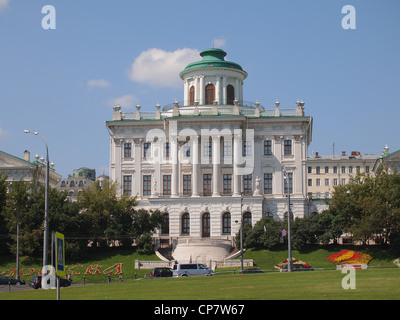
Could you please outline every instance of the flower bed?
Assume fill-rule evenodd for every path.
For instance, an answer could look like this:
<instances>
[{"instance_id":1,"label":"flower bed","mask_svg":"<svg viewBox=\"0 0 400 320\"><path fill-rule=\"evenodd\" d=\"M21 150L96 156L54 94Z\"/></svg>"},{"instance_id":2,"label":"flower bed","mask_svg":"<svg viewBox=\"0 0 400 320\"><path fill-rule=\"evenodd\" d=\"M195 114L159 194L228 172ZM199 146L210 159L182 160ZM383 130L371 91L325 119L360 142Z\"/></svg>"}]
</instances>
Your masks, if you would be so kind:
<instances>
[{"instance_id":1,"label":"flower bed","mask_svg":"<svg viewBox=\"0 0 400 320\"><path fill-rule=\"evenodd\" d=\"M333 263L337 265L348 264L365 264L367 265L372 259L373 258L369 255L364 253L360 253L350 250L345 249L347 250L342 250L342 251L335 254L333 254L327 257L327 259L333 262Z\"/></svg>"},{"instance_id":2,"label":"flower bed","mask_svg":"<svg viewBox=\"0 0 400 320\"><path fill-rule=\"evenodd\" d=\"M308 268L311 268L310 264L307 263L299 260L292 257L292 264L295 268L295 265L303 265ZM275 266L275 268L279 270L283 268L288 262L287 258L286 260L283 260L282 262Z\"/></svg>"}]
</instances>

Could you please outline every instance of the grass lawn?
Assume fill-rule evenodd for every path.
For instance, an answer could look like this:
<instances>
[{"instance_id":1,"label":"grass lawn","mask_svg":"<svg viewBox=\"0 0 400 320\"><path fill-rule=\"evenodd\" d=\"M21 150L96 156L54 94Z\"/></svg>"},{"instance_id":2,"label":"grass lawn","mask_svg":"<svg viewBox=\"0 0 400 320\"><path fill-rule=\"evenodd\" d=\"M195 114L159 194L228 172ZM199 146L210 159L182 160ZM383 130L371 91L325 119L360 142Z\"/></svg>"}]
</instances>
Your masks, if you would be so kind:
<instances>
[{"instance_id":1,"label":"grass lawn","mask_svg":"<svg viewBox=\"0 0 400 320\"><path fill-rule=\"evenodd\" d=\"M110 284L106 283L75 287L61 288L61 300L210 300L257 300L298 299L302 300L313 299L321 300L342 299L348 300L377 299L400 299L400 268L376 268L356 271L356 289L342 289L342 279L347 275L335 270L324 270L305 272L282 273L278 272L269 272L261 274L250 274L244 275L229 273L223 273L210 277L176 278L129 280L121 282L115 281ZM25 290L0 293L0 300L56 300L56 290Z\"/></svg>"},{"instance_id":2,"label":"grass lawn","mask_svg":"<svg viewBox=\"0 0 400 320\"><path fill-rule=\"evenodd\" d=\"M293 250L293 257L309 263L316 271L286 273L281 273L274 270L275 265L287 258L287 251L247 250L243 258L253 258L257 266L265 272L261 274L252 274L240 275L237 268L225 269L221 268L216 270L216 275L211 277L181 278L151 279L143 279L144 273L148 274L150 270L134 270L134 260L158 260L157 255L141 256L130 250L111 250L93 253L78 261L66 261L68 266L81 265L82 267L75 269L81 274L73 275L74 284L82 284L82 276L86 276L86 283L96 283L91 285L61 288L61 300L226 300L245 300L312 299L328 300L333 299L359 300L368 299L400 299L400 269L392 263L396 256L375 248L367 250L354 250L371 254L374 258L369 264L368 270L356 270L356 289L342 289L342 279L347 275L335 270L335 266L326 257L343 249L329 247L309 249L301 251ZM0 300L53 300L57 297L55 290L29 290L0 291ZM112 275L112 283L105 283L106 276L103 272L99 274L85 275L85 270L92 265L101 266L101 271L121 262L124 281L118 282L118 275ZM0 257L0 273L15 266L14 257ZM39 259L35 265L32 261L26 264L22 263L20 268L35 267L37 271L41 268ZM27 281L33 276L21 277Z\"/></svg>"}]
</instances>

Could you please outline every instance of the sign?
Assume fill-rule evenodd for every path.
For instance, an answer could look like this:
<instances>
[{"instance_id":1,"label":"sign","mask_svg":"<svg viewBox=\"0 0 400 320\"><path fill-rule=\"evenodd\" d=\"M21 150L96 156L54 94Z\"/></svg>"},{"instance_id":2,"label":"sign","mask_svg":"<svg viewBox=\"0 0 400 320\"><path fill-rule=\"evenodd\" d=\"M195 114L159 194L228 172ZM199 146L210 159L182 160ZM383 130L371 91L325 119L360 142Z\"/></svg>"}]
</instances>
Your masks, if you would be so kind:
<instances>
[{"instance_id":1,"label":"sign","mask_svg":"<svg viewBox=\"0 0 400 320\"><path fill-rule=\"evenodd\" d=\"M65 246L64 235L60 233L56 232L55 233L54 241L55 249L55 267L57 275L57 276L64 277L65 275Z\"/></svg>"},{"instance_id":2,"label":"sign","mask_svg":"<svg viewBox=\"0 0 400 320\"><path fill-rule=\"evenodd\" d=\"M282 235L284 238L287 234L287 232L284 228L282 231Z\"/></svg>"}]
</instances>

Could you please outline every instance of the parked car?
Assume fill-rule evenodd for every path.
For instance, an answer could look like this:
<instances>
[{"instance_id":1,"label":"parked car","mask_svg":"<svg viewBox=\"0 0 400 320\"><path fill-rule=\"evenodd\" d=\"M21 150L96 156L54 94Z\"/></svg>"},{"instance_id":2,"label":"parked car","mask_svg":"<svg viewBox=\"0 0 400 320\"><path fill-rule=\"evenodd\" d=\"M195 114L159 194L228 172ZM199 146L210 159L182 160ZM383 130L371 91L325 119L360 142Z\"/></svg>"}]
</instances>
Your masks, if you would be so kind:
<instances>
[{"instance_id":1,"label":"parked car","mask_svg":"<svg viewBox=\"0 0 400 320\"><path fill-rule=\"evenodd\" d=\"M310 267L311 266L307 266L303 264L293 264L293 265L292 271L313 271L315 270ZM283 272L287 272L288 270L288 266L287 264L283 266L280 271Z\"/></svg>"},{"instance_id":2,"label":"parked car","mask_svg":"<svg viewBox=\"0 0 400 320\"><path fill-rule=\"evenodd\" d=\"M29 284L32 288L37 289L41 288L42 276L38 275L36 276L35 276L31 279L30 284ZM71 285L71 281L67 279L60 278L60 287L67 287Z\"/></svg>"},{"instance_id":3,"label":"parked car","mask_svg":"<svg viewBox=\"0 0 400 320\"><path fill-rule=\"evenodd\" d=\"M173 268L173 276L175 277L190 276L200 276L204 275L207 276L215 274L212 270L203 264L191 263L187 264L175 264Z\"/></svg>"},{"instance_id":4,"label":"parked car","mask_svg":"<svg viewBox=\"0 0 400 320\"><path fill-rule=\"evenodd\" d=\"M171 277L173 276L173 272L171 268L163 267L159 267L161 268L154 268L150 273L150 277L155 278L167 277Z\"/></svg>"},{"instance_id":5,"label":"parked car","mask_svg":"<svg viewBox=\"0 0 400 320\"><path fill-rule=\"evenodd\" d=\"M0 284L3 285L9 285L7 284L16 285L25 285L25 281L23 280L15 279L9 276L0 276Z\"/></svg>"}]
</instances>

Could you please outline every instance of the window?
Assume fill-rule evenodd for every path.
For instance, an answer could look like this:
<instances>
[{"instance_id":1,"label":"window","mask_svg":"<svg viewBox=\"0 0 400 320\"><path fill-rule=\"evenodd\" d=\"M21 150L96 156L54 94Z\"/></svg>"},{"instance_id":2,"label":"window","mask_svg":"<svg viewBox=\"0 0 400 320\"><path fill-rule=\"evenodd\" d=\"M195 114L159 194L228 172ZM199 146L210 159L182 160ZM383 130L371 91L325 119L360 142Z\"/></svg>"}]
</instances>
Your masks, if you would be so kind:
<instances>
[{"instance_id":1,"label":"window","mask_svg":"<svg viewBox=\"0 0 400 320\"><path fill-rule=\"evenodd\" d=\"M80 180L78 184L78 187L83 187L84 185L84 184L83 180Z\"/></svg>"},{"instance_id":2,"label":"window","mask_svg":"<svg viewBox=\"0 0 400 320\"><path fill-rule=\"evenodd\" d=\"M132 156L132 152L131 154L132 148L132 144L130 143L125 143L124 146L124 158L131 158Z\"/></svg>"},{"instance_id":3,"label":"window","mask_svg":"<svg viewBox=\"0 0 400 320\"><path fill-rule=\"evenodd\" d=\"M325 166L325 174L328 174L329 172L329 166Z\"/></svg>"},{"instance_id":4,"label":"window","mask_svg":"<svg viewBox=\"0 0 400 320\"><path fill-rule=\"evenodd\" d=\"M232 154L232 142L230 141L224 141L224 156L231 156Z\"/></svg>"},{"instance_id":5,"label":"window","mask_svg":"<svg viewBox=\"0 0 400 320\"><path fill-rule=\"evenodd\" d=\"M264 143L264 155L272 155L272 144L271 140L265 140Z\"/></svg>"},{"instance_id":6,"label":"window","mask_svg":"<svg viewBox=\"0 0 400 320\"><path fill-rule=\"evenodd\" d=\"M151 195L151 175L144 175L143 178L143 196L147 196Z\"/></svg>"},{"instance_id":7,"label":"window","mask_svg":"<svg viewBox=\"0 0 400 320\"><path fill-rule=\"evenodd\" d=\"M192 192L191 187L191 175L183 175L183 194L186 195L191 195Z\"/></svg>"},{"instance_id":8,"label":"window","mask_svg":"<svg viewBox=\"0 0 400 320\"><path fill-rule=\"evenodd\" d=\"M272 194L272 173L267 173L265 174L264 175L264 194Z\"/></svg>"},{"instance_id":9,"label":"window","mask_svg":"<svg viewBox=\"0 0 400 320\"><path fill-rule=\"evenodd\" d=\"M333 180L333 185L336 186L338 185L338 180L339 179L335 178Z\"/></svg>"},{"instance_id":10,"label":"window","mask_svg":"<svg viewBox=\"0 0 400 320\"><path fill-rule=\"evenodd\" d=\"M212 105L215 99L215 86L212 84L207 84L205 88L205 104L208 105Z\"/></svg>"},{"instance_id":11,"label":"window","mask_svg":"<svg viewBox=\"0 0 400 320\"><path fill-rule=\"evenodd\" d=\"M76 181L72 180L70 182L70 187L75 187L75 182Z\"/></svg>"},{"instance_id":12,"label":"window","mask_svg":"<svg viewBox=\"0 0 400 320\"><path fill-rule=\"evenodd\" d=\"M353 173L353 167L351 166L349 166L349 173Z\"/></svg>"},{"instance_id":13,"label":"window","mask_svg":"<svg viewBox=\"0 0 400 320\"><path fill-rule=\"evenodd\" d=\"M124 175L123 180L123 194L126 195L131 195L132 193L132 176L130 175Z\"/></svg>"},{"instance_id":14,"label":"window","mask_svg":"<svg viewBox=\"0 0 400 320\"><path fill-rule=\"evenodd\" d=\"M146 158L150 157L151 155L151 143L144 143L144 150L143 157Z\"/></svg>"},{"instance_id":15,"label":"window","mask_svg":"<svg viewBox=\"0 0 400 320\"><path fill-rule=\"evenodd\" d=\"M290 140L284 140L284 155L292 155L292 141Z\"/></svg>"},{"instance_id":16,"label":"window","mask_svg":"<svg viewBox=\"0 0 400 320\"><path fill-rule=\"evenodd\" d=\"M190 151L191 143L189 142L184 142L183 149L184 147L184 156L186 157L190 157Z\"/></svg>"},{"instance_id":17,"label":"window","mask_svg":"<svg viewBox=\"0 0 400 320\"><path fill-rule=\"evenodd\" d=\"M168 213L164 213L163 215L163 219L161 227L161 234L166 235L170 234L169 233L169 215Z\"/></svg>"},{"instance_id":18,"label":"window","mask_svg":"<svg viewBox=\"0 0 400 320\"><path fill-rule=\"evenodd\" d=\"M252 217L251 212L245 212L243 215L243 225L248 224L246 223L252 224Z\"/></svg>"},{"instance_id":19,"label":"window","mask_svg":"<svg viewBox=\"0 0 400 320\"><path fill-rule=\"evenodd\" d=\"M286 174L288 175L288 180L289 180L288 182L286 181L287 179L284 179L284 184L285 188L284 193L288 193L288 189L289 191L289 193L293 193L293 174L291 173Z\"/></svg>"},{"instance_id":20,"label":"window","mask_svg":"<svg viewBox=\"0 0 400 320\"><path fill-rule=\"evenodd\" d=\"M359 173L361 172L361 170L360 166L356 166L356 172Z\"/></svg>"},{"instance_id":21,"label":"window","mask_svg":"<svg viewBox=\"0 0 400 320\"><path fill-rule=\"evenodd\" d=\"M189 103L191 106L194 105L195 99L195 87L193 86L191 86L189 90Z\"/></svg>"},{"instance_id":22,"label":"window","mask_svg":"<svg viewBox=\"0 0 400 320\"><path fill-rule=\"evenodd\" d=\"M312 184L312 179L308 179L308 186L310 186L311 188Z\"/></svg>"},{"instance_id":23,"label":"window","mask_svg":"<svg viewBox=\"0 0 400 320\"><path fill-rule=\"evenodd\" d=\"M228 105L232 105L234 104L235 96L235 90L233 86L232 85L228 85L227 88L227 103Z\"/></svg>"},{"instance_id":24,"label":"window","mask_svg":"<svg viewBox=\"0 0 400 320\"><path fill-rule=\"evenodd\" d=\"M232 175L230 174L224 174L223 177L223 194L228 195L230 195L232 192Z\"/></svg>"},{"instance_id":25,"label":"window","mask_svg":"<svg viewBox=\"0 0 400 320\"><path fill-rule=\"evenodd\" d=\"M341 179L341 184L344 185L346 184L346 179L344 178Z\"/></svg>"},{"instance_id":26,"label":"window","mask_svg":"<svg viewBox=\"0 0 400 320\"><path fill-rule=\"evenodd\" d=\"M244 175L243 178L243 190L245 194L249 194L252 193L252 174L248 175Z\"/></svg>"},{"instance_id":27,"label":"window","mask_svg":"<svg viewBox=\"0 0 400 320\"><path fill-rule=\"evenodd\" d=\"M163 178L163 195L171 195L171 175L164 175Z\"/></svg>"},{"instance_id":28,"label":"window","mask_svg":"<svg viewBox=\"0 0 400 320\"><path fill-rule=\"evenodd\" d=\"M61 185L61 187L66 187L66 181L64 180L62 180Z\"/></svg>"},{"instance_id":29,"label":"window","mask_svg":"<svg viewBox=\"0 0 400 320\"><path fill-rule=\"evenodd\" d=\"M338 173L337 168L337 166L334 166L333 169L333 173L336 174Z\"/></svg>"},{"instance_id":30,"label":"window","mask_svg":"<svg viewBox=\"0 0 400 320\"><path fill-rule=\"evenodd\" d=\"M182 234L187 235L191 234L190 233L190 218L189 213L184 213L182 216Z\"/></svg>"},{"instance_id":31,"label":"window","mask_svg":"<svg viewBox=\"0 0 400 320\"><path fill-rule=\"evenodd\" d=\"M329 179L325 179L325 186L329 186Z\"/></svg>"},{"instance_id":32,"label":"window","mask_svg":"<svg viewBox=\"0 0 400 320\"><path fill-rule=\"evenodd\" d=\"M308 167L308 173L311 174L312 172L312 167Z\"/></svg>"},{"instance_id":33,"label":"window","mask_svg":"<svg viewBox=\"0 0 400 320\"><path fill-rule=\"evenodd\" d=\"M250 141L243 141L243 156L251 156L252 154L252 142Z\"/></svg>"},{"instance_id":34,"label":"window","mask_svg":"<svg viewBox=\"0 0 400 320\"><path fill-rule=\"evenodd\" d=\"M320 186L321 184L321 179L316 179L316 186Z\"/></svg>"},{"instance_id":35,"label":"window","mask_svg":"<svg viewBox=\"0 0 400 320\"><path fill-rule=\"evenodd\" d=\"M212 191L211 184L211 174L204 174L203 177L203 195L206 196L211 196Z\"/></svg>"},{"instance_id":36,"label":"window","mask_svg":"<svg viewBox=\"0 0 400 320\"><path fill-rule=\"evenodd\" d=\"M204 156L211 156L212 154L212 143L211 141L207 141L203 143L203 152Z\"/></svg>"},{"instance_id":37,"label":"window","mask_svg":"<svg viewBox=\"0 0 400 320\"><path fill-rule=\"evenodd\" d=\"M229 212L225 212L223 215L223 231L222 229L223 234L230 234L231 232L231 214Z\"/></svg>"},{"instance_id":38,"label":"window","mask_svg":"<svg viewBox=\"0 0 400 320\"><path fill-rule=\"evenodd\" d=\"M170 156L170 144L169 142L165 142L164 147L163 154L164 158L169 158Z\"/></svg>"},{"instance_id":39,"label":"window","mask_svg":"<svg viewBox=\"0 0 400 320\"><path fill-rule=\"evenodd\" d=\"M342 166L341 169L341 173L343 173L341 174L346 173L346 169L345 166Z\"/></svg>"},{"instance_id":40,"label":"window","mask_svg":"<svg viewBox=\"0 0 400 320\"><path fill-rule=\"evenodd\" d=\"M320 174L320 168L318 165L316 168L316 174Z\"/></svg>"}]
</instances>

